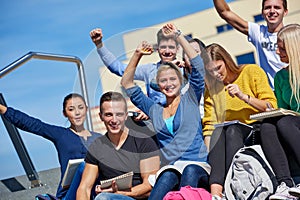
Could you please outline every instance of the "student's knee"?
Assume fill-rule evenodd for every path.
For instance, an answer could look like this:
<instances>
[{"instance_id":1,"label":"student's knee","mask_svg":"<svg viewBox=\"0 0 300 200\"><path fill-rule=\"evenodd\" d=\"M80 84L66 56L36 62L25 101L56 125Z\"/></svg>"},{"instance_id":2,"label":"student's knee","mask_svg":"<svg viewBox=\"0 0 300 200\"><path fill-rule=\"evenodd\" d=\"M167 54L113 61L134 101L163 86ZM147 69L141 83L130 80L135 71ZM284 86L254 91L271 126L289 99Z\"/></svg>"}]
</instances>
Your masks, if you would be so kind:
<instances>
[{"instance_id":1,"label":"student's knee","mask_svg":"<svg viewBox=\"0 0 300 200\"><path fill-rule=\"evenodd\" d=\"M240 130L237 126L231 125L233 126L229 126L226 131L226 140L234 141L237 138L242 138L241 128Z\"/></svg>"},{"instance_id":2,"label":"student's knee","mask_svg":"<svg viewBox=\"0 0 300 200\"><path fill-rule=\"evenodd\" d=\"M277 126L278 128L282 128L284 129L289 128L287 127L293 125L294 117L294 116L287 115L281 118L277 121Z\"/></svg>"},{"instance_id":3,"label":"student's knee","mask_svg":"<svg viewBox=\"0 0 300 200\"><path fill-rule=\"evenodd\" d=\"M160 176L158 181L161 183L167 182L166 183L172 182L173 183L178 183L179 181L179 175L180 177L179 173L174 170L167 170L163 172Z\"/></svg>"},{"instance_id":4,"label":"student's knee","mask_svg":"<svg viewBox=\"0 0 300 200\"><path fill-rule=\"evenodd\" d=\"M205 170L201 167L197 165L193 164L189 165L185 167L183 172L183 176L190 177L195 176L195 174L199 175L206 174Z\"/></svg>"}]
</instances>

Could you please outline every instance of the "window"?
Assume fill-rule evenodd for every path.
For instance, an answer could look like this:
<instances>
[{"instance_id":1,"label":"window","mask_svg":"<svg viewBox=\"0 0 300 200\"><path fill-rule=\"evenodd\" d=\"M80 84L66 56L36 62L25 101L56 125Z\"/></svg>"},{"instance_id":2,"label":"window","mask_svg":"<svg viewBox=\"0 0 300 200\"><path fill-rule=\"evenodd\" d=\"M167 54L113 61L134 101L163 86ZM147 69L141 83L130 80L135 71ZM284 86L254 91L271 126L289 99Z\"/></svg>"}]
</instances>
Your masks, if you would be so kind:
<instances>
[{"instance_id":1,"label":"window","mask_svg":"<svg viewBox=\"0 0 300 200\"><path fill-rule=\"evenodd\" d=\"M249 53L248 53L236 56L236 58L238 65L243 64L253 64L257 63L255 61L254 54L255 53L251 52Z\"/></svg>"},{"instance_id":2,"label":"window","mask_svg":"<svg viewBox=\"0 0 300 200\"><path fill-rule=\"evenodd\" d=\"M254 20L255 22L259 22L264 21L264 19L262 15L260 14L254 16Z\"/></svg>"},{"instance_id":3,"label":"window","mask_svg":"<svg viewBox=\"0 0 300 200\"><path fill-rule=\"evenodd\" d=\"M233 29L233 27L232 26L228 24L223 24L225 25L217 26L217 32L220 33L228 31Z\"/></svg>"}]
</instances>

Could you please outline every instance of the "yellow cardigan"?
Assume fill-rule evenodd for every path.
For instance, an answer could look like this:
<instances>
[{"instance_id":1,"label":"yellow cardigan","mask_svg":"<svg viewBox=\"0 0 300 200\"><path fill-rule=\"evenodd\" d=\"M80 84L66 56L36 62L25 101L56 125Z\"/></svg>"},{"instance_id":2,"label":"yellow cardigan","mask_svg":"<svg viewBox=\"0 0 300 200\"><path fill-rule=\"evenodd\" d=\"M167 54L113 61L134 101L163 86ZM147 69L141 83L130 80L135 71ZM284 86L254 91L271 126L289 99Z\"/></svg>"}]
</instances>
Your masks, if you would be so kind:
<instances>
[{"instance_id":1,"label":"yellow cardigan","mask_svg":"<svg viewBox=\"0 0 300 200\"><path fill-rule=\"evenodd\" d=\"M213 125L217 123L221 123L225 121L238 120L244 123L249 124L255 122L255 120L250 120L249 116L260 111L258 110L237 97L231 97L226 90L223 84L220 89L217 93L213 94L210 90L209 92L207 87L205 88L204 103L203 133L204 136L211 136L214 129ZM276 98L274 93L269 85L267 77L265 73L258 65L252 64L246 64L236 80L231 84L237 84L242 92L256 98L270 102L272 104L273 108L277 108L277 103Z\"/></svg>"}]
</instances>

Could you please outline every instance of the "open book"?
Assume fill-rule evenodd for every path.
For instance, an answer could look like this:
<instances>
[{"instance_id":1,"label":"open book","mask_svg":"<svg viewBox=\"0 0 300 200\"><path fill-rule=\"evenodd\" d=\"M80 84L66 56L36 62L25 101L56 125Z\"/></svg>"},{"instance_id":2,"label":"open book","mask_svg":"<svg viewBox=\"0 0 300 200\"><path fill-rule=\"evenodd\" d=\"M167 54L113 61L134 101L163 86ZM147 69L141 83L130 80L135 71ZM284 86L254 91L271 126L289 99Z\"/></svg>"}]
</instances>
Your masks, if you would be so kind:
<instances>
[{"instance_id":1,"label":"open book","mask_svg":"<svg viewBox=\"0 0 300 200\"><path fill-rule=\"evenodd\" d=\"M238 124L243 125L247 127L251 128L253 127L249 125L241 122L238 120L233 120L231 121L227 121L222 123L216 124L214 124L214 126L215 128L227 126L235 124Z\"/></svg>"},{"instance_id":2,"label":"open book","mask_svg":"<svg viewBox=\"0 0 300 200\"><path fill-rule=\"evenodd\" d=\"M163 166L163 167L159 169L155 175L150 175L148 179L149 182L153 187L155 183L157 178L159 177L162 172L168 169L172 169L177 171L178 173L182 174L182 173L184 169L187 165L193 164L197 165L201 167L209 174L210 174L211 168L209 164L205 162L190 161L184 160L179 160L174 163L175 164L169 165Z\"/></svg>"},{"instance_id":3,"label":"open book","mask_svg":"<svg viewBox=\"0 0 300 200\"><path fill-rule=\"evenodd\" d=\"M127 190L131 188L132 187L132 183L133 175L134 175L133 171L126 173L122 175L109 179L101 181L100 182L101 188L103 189L111 187L113 181L115 180L118 188L118 190Z\"/></svg>"},{"instance_id":4,"label":"open book","mask_svg":"<svg viewBox=\"0 0 300 200\"><path fill-rule=\"evenodd\" d=\"M250 119L258 120L262 120L266 118L274 117L278 116L287 115L300 116L300 113L294 111L281 108L273 110L272 110L250 115Z\"/></svg>"},{"instance_id":5,"label":"open book","mask_svg":"<svg viewBox=\"0 0 300 200\"><path fill-rule=\"evenodd\" d=\"M70 159L68 162L68 164L62 180L61 185L64 188L68 188L70 185L74 176L79 165L80 164L85 161L84 160L83 158L79 159Z\"/></svg>"}]
</instances>

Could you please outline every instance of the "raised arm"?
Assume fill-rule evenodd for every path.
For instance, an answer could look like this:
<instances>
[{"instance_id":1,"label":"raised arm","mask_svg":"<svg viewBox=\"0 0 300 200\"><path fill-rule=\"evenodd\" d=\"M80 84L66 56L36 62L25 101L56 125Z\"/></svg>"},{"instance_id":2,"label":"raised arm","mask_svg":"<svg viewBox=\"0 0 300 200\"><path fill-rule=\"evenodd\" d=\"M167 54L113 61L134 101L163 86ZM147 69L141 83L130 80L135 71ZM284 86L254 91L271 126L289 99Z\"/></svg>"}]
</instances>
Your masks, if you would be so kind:
<instances>
[{"instance_id":1,"label":"raised arm","mask_svg":"<svg viewBox=\"0 0 300 200\"><path fill-rule=\"evenodd\" d=\"M102 29L98 28L95 28L97 29L93 29L90 33L90 36L93 42L97 48L97 52L100 58L104 64L110 71L111 72L119 76L123 76L125 70L127 65L119 60L105 45L103 42L103 34ZM134 79L144 81L145 74L147 74L150 66L153 64L151 63L147 63L149 64L140 65L138 66L136 71L134 75Z\"/></svg>"},{"instance_id":2,"label":"raised arm","mask_svg":"<svg viewBox=\"0 0 300 200\"><path fill-rule=\"evenodd\" d=\"M134 82L134 76L136 69L137 66L140 60L143 55L149 55L153 53L153 46L145 41L143 41L137 48L134 53L130 60L130 61L122 77L121 81L121 85L126 89L133 87L135 85Z\"/></svg>"},{"instance_id":3,"label":"raised arm","mask_svg":"<svg viewBox=\"0 0 300 200\"><path fill-rule=\"evenodd\" d=\"M59 126L52 125L44 122L37 118L30 116L27 114L21 111L15 109L11 107L7 107L3 105L0 104L0 114L1 114L11 123L18 128L24 131L32 133L43 137L52 141L53 141L59 137L61 137L61 135L58 129L62 128Z\"/></svg>"},{"instance_id":4,"label":"raised arm","mask_svg":"<svg viewBox=\"0 0 300 200\"><path fill-rule=\"evenodd\" d=\"M7 107L1 104L0 105L0 114L5 114L6 110L7 112Z\"/></svg>"},{"instance_id":5,"label":"raised arm","mask_svg":"<svg viewBox=\"0 0 300 200\"><path fill-rule=\"evenodd\" d=\"M215 8L217 11L220 17L237 30L246 35L248 35L248 22L243 19L238 15L231 10L229 6L225 1L226 0L213 0Z\"/></svg>"},{"instance_id":6,"label":"raised arm","mask_svg":"<svg viewBox=\"0 0 300 200\"><path fill-rule=\"evenodd\" d=\"M198 101L199 102L204 89L204 68L203 61L192 45L191 45L176 27L174 24L169 23L163 26L163 34L168 37L175 37L178 42L182 47L185 54L186 54L190 61L191 65L191 75L189 79L189 82L195 93Z\"/></svg>"},{"instance_id":7,"label":"raised arm","mask_svg":"<svg viewBox=\"0 0 300 200\"><path fill-rule=\"evenodd\" d=\"M178 42L182 47L184 51L187 55L189 59L193 59L194 58L198 55L194 48L190 45L190 44L176 27L174 24L169 23L165 25L164 25L162 29L165 36L171 37L173 36Z\"/></svg>"}]
</instances>

